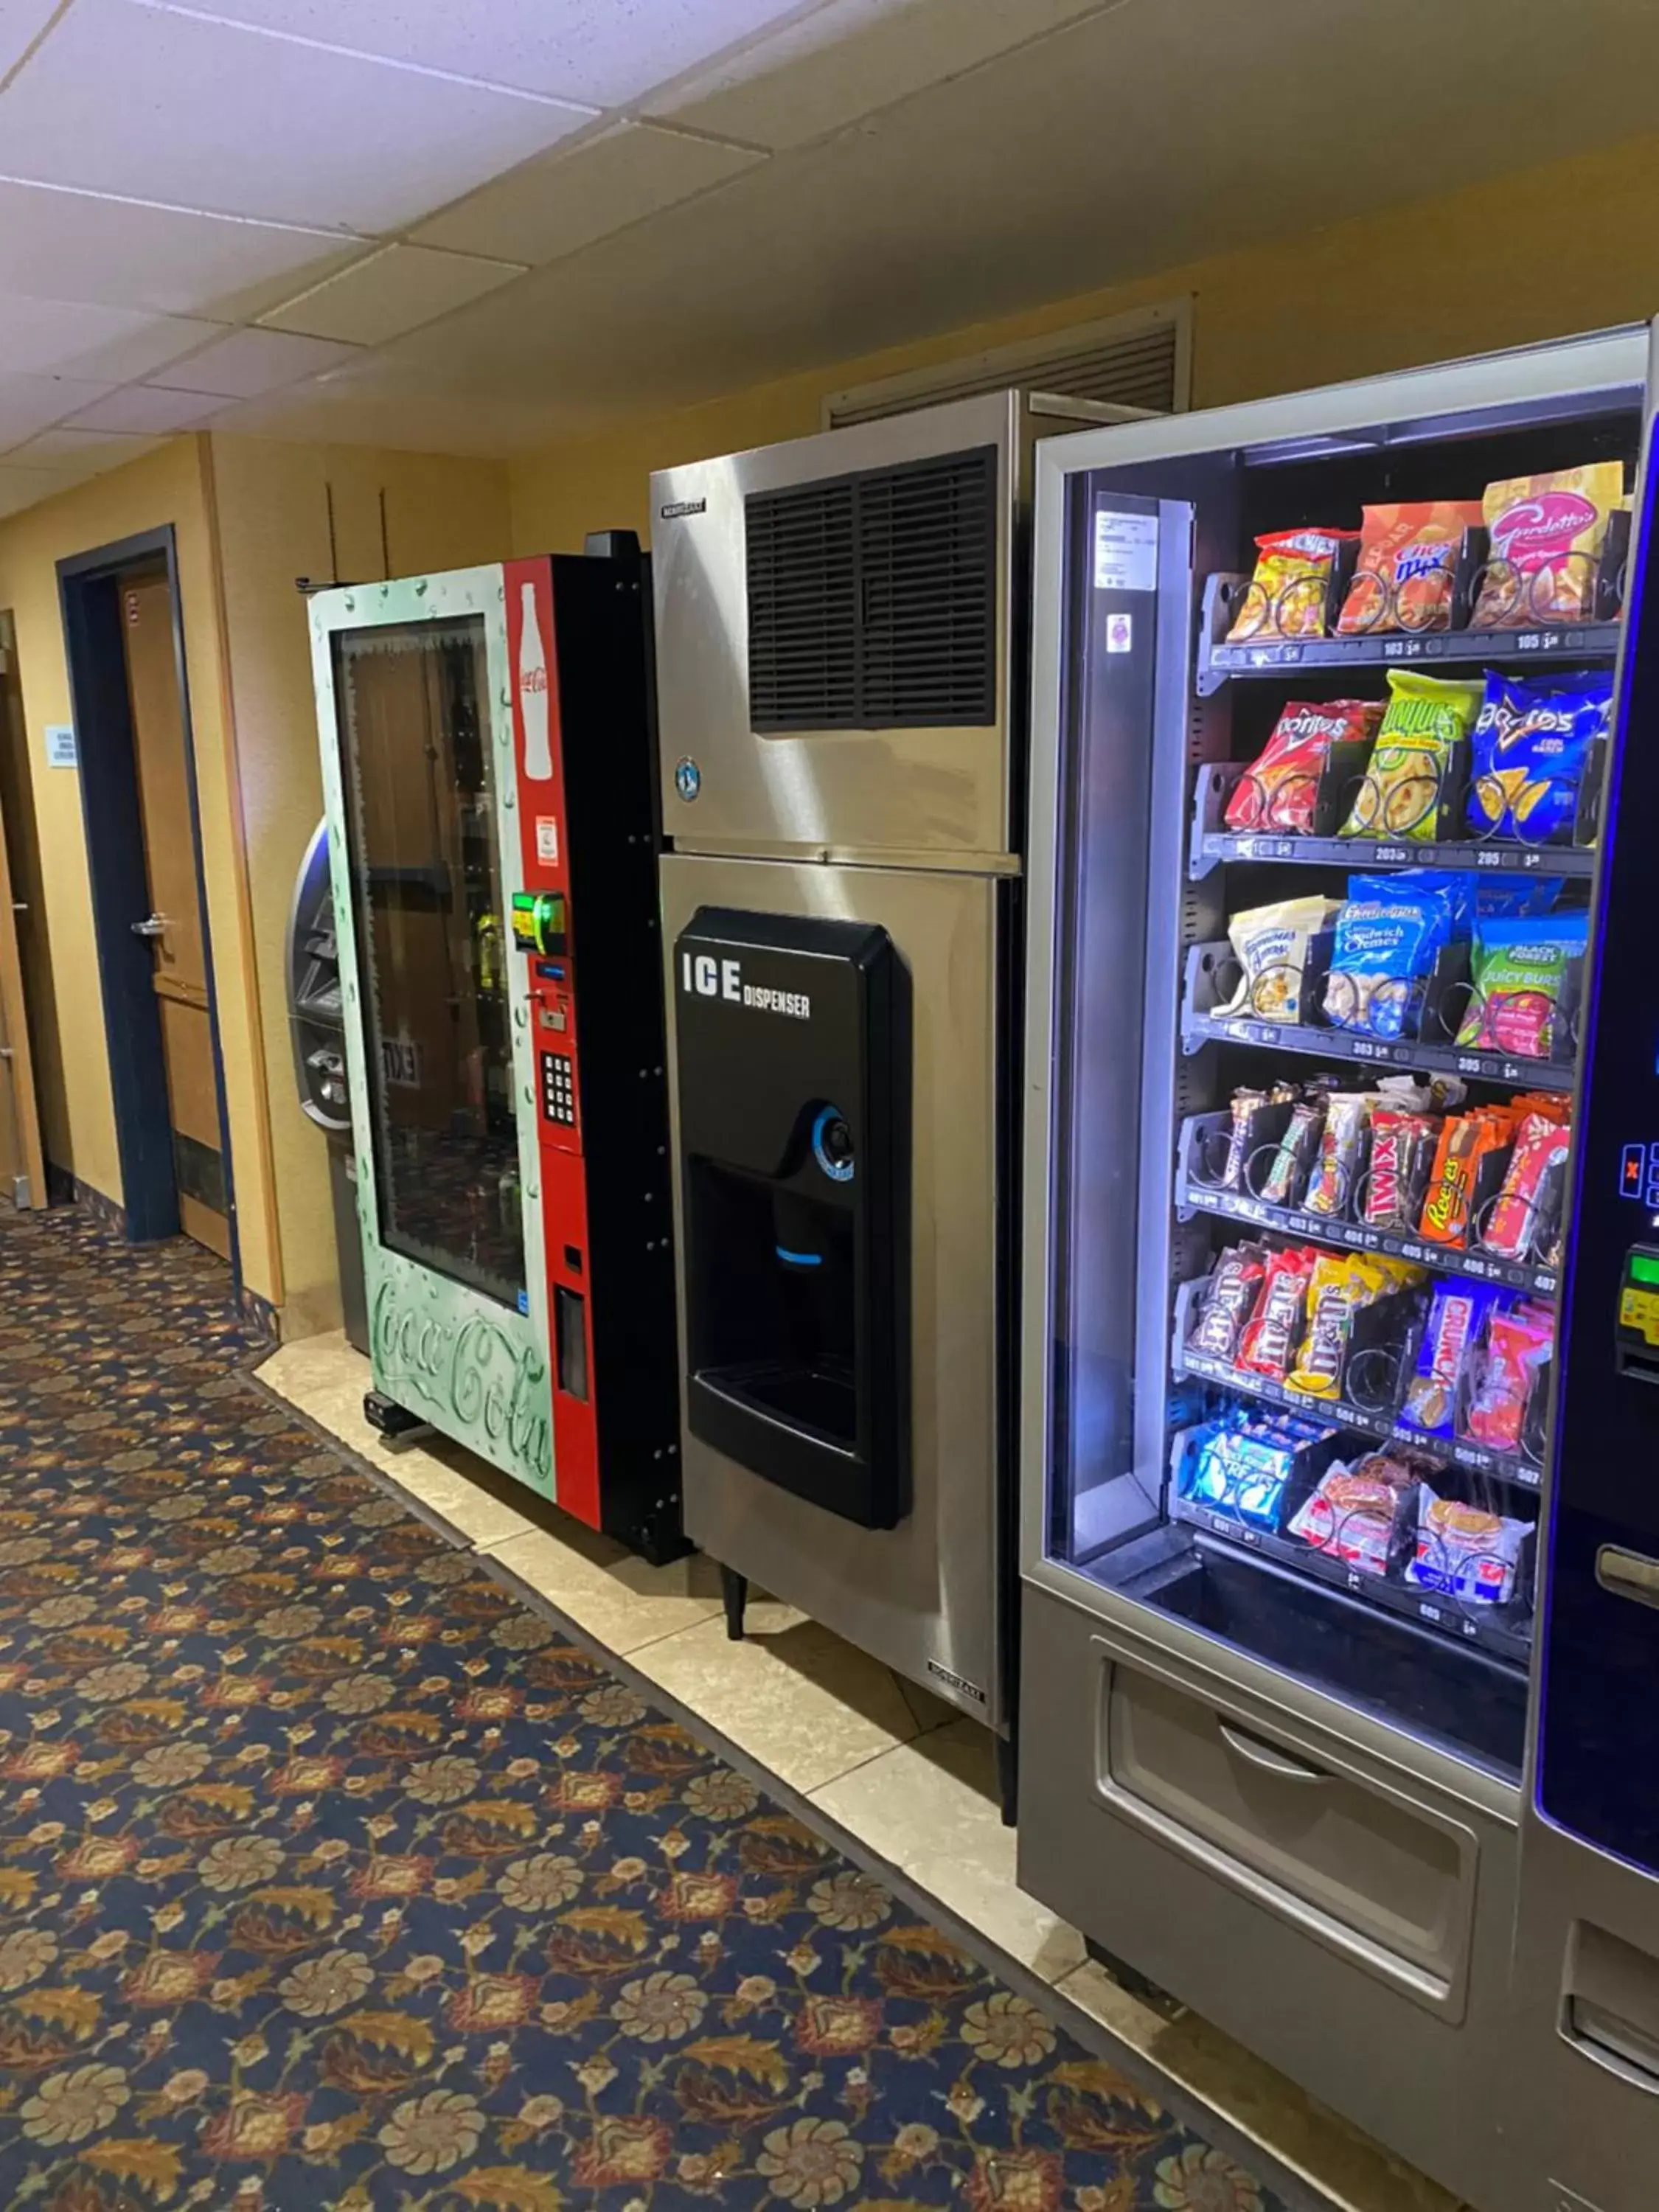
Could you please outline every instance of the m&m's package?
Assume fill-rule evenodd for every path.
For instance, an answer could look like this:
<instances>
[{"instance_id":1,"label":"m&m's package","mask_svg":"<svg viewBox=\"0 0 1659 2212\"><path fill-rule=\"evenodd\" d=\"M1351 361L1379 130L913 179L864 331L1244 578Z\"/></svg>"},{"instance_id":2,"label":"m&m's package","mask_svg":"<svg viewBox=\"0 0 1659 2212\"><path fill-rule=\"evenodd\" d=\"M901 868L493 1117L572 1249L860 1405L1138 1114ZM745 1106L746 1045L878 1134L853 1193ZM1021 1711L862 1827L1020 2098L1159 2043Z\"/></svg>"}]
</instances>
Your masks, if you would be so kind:
<instances>
[{"instance_id":1,"label":"m&m's package","mask_svg":"<svg viewBox=\"0 0 1659 2212\"><path fill-rule=\"evenodd\" d=\"M1525 628L1533 624L1583 621L1594 612L1595 580L1612 513L1623 501L1623 465L1616 459L1574 468L1496 482L1487 486L1481 504L1490 538L1489 559L1480 581L1471 624L1474 629Z\"/></svg>"},{"instance_id":2,"label":"m&m's package","mask_svg":"<svg viewBox=\"0 0 1659 2212\"><path fill-rule=\"evenodd\" d=\"M1514 839L1536 845L1571 841L1578 811L1581 787L1594 744L1607 732L1613 695L1611 672L1527 681L1491 671L1472 738L1472 776L1467 805L1468 825L1474 836Z\"/></svg>"},{"instance_id":3,"label":"m&m's package","mask_svg":"<svg viewBox=\"0 0 1659 2212\"><path fill-rule=\"evenodd\" d=\"M1216 1359L1231 1362L1236 1358L1244 1326L1255 1304L1263 1280L1267 1256L1261 1246L1247 1243L1230 1247L1221 1254L1208 1280L1191 1340L1193 1348Z\"/></svg>"},{"instance_id":4,"label":"m&m's package","mask_svg":"<svg viewBox=\"0 0 1659 2212\"><path fill-rule=\"evenodd\" d=\"M1227 642L1242 642L1261 638L1310 638L1325 635L1327 600L1338 548L1358 538L1358 532L1309 526L1267 533L1256 538L1257 557L1251 581L1245 592Z\"/></svg>"},{"instance_id":5,"label":"m&m's package","mask_svg":"<svg viewBox=\"0 0 1659 2212\"><path fill-rule=\"evenodd\" d=\"M1371 742L1382 714L1382 702L1366 700L1340 700L1319 703L1292 702L1283 708L1265 748L1231 793L1224 817L1228 830L1242 833L1266 830L1289 836L1311 833L1319 787L1334 744Z\"/></svg>"},{"instance_id":6,"label":"m&m's package","mask_svg":"<svg viewBox=\"0 0 1659 2212\"><path fill-rule=\"evenodd\" d=\"M1318 1255L1310 1249L1298 1248L1269 1253L1265 1261L1262 1286L1240 1341L1237 1362L1242 1368L1282 1382L1287 1375L1304 1328L1310 1287Z\"/></svg>"},{"instance_id":7,"label":"m&m's package","mask_svg":"<svg viewBox=\"0 0 1659 2212\"><path fill-rule=\"evenodd\" d=\"M1437 632L1449 628L1455 573L1465 532L1483 523L1483 509L1480 501L1446 500L1364 507L1357 566L1338 621L1339 635L1362 635L1392 631Z\"/></svg>"},{"instance_id":8,"label":"m&m's package","mask_svg":"<svg viewBox=\"0 0 1659 2212\"><path fill-rule=\"evenodd\" d=\"M1473 960L1473 995L1456 1041L1461 1049L1492 1051L1519 1057L1553 1060L1570 1043L1575 965L1588 951L1588 913L1578 910L1541 916L1485 916L1476 920Z\"/></svg>"},{"instance_id":9,"label":"m&m's package","mask_svg":"<svg viewBox=\"0 0 1659 2212\"><path fill-rule=\"evenodd\" d=\"M1439 808L1458 744L1470 732L1483 698L1480 684L1437 678L1413 669L1390 669L1388 677L1390 696L1372 750L1370 763L1340 835L1428 841L1435 836Z\"/></svg>"}]
</instances>

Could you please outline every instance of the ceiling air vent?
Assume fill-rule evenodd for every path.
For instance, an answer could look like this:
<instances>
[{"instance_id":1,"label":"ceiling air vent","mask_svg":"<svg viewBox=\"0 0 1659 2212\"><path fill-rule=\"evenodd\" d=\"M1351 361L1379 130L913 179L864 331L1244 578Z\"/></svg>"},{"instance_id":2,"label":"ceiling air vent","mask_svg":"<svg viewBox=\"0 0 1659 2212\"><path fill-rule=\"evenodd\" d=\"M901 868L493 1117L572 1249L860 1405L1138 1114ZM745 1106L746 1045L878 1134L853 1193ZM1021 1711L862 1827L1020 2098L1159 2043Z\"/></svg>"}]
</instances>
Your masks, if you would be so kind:
<instances>
[{"instance_id":1,"label":"ceiling air vent","mask_svg":"<svg viewBox=\"0 0 1659 2212\"><path fill-rule=\"evenodd\" d=\"M823 428L842 428L1006 389L1128 406L1156 413L1183 411L1190 402L1191 301L1185 299L1048 333L1042 337L830 394L823 404Z\"/></svg>"},{"instance_id":2,"label":"ceiling air vent","mask_svg":"<svg viewBox=\"0 0 1659 2212\"><path fill-rule=\"evenodd\" d=\"M763 735L830 730L989 726L996 717L996 448L985 448L751 495L746 503L750 723Z\"/></svg>"}]
</instances>

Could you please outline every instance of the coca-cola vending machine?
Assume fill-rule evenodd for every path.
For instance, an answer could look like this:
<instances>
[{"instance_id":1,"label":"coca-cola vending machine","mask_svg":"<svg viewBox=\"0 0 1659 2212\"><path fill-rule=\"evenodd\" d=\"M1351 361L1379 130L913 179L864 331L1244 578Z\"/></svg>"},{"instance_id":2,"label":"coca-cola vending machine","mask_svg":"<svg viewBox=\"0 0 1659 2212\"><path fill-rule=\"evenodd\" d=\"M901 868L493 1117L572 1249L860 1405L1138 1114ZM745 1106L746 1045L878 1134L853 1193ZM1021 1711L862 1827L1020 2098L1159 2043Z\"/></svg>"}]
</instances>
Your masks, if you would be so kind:
<instances>
[{"instance_id":1,"label":"coca-cola vending machine","mask_svg":"<svg viewBox=\"0 0 1659 2212\"><path fill-rule=\"evenodd\" d=\"M356 1152L374 1384L366 1408L390 1439L428 1426L455 1439L576 1516L656 1559L681 1550L676 1340L662 987L657 915L657 811L647 568L631 533L607 533L580 556L556 556L319 592L310 603L314 666Z\"/></svg>"}]
</instances>

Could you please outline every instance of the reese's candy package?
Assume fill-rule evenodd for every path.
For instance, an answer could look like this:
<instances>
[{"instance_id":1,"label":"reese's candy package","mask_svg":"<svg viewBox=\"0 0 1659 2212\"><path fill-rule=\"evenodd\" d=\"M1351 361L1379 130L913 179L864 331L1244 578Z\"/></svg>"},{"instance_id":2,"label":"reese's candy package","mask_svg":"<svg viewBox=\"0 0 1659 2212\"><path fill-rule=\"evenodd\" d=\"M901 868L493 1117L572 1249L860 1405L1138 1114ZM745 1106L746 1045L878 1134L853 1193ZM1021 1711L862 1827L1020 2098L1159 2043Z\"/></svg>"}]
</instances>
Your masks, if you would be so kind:
<instances>
[{"instance_id":1,"label":"reese's candy package","mask_svg":"<svg viewBox=\"0 0 1659 2212\"><path fill-rule=\"evenodd\" d=\"M1475 1605L1510 1603L1516 1594L1520 1563L1531 1524L1440 1497L1425 1483L1418 1492L1418 1526L1414 1553L1405 1571L1409 1583Z\"/></svg>"},{"instance_id":2,"label":"reese's candy package","mask_svg":"<svg viewBox=\"0 0 1659 2212\"><path fill-rule=\"evenodd\" d=\"M1231 793L1224 818L1229 830L1243 834L1263 830L1288 835L1311 834L1319 787L1334 744L1371 741L1383 713L1380 701L1340 700L1325 702L1291 702L1283 708L1265 748Z\"/></svg>"},{"instance_id":3,"label":"reese's candy package","mask_svg":"<svg viewBox=\"0 0 1659 2212\"><path fill-rule=\"evenodd\" d=\"M1340 544L1358 539L1357 532L1310 526L1268 533L1256 538L1257 557L1252 578L1226 641L1243 642L1261 638L1313 638L1326 634L1326 606L1334 563Z\"/></svg>"},{"instance_id":4,"label":"reese's candy package","mask_svg":"<svg viewBox=\"0 0 1659 2212\"><path fill-rule=\"evenodd\" d=\"M1534 624L1586 620L1594 611L1595 579L1612 512L1623 501L1623 465L1611 459L1580 467L1496 482L1487 486L1481 502L1491 546L1470 626L1475 629L1523 628Z\"/></svg>"},{"instance_id":5,"label":"reese's candy package","mask_svg":"<svg viewBox=\"0 0 1659 2212\"><path fill-rule=\"evenodd\" d=\"M1469 733L1482 702L1483 687L1478 684L1437 678L1413 670L1389 670L1390 697L1376 738L1369 769L1340 835L1430 841L1434 837L1439 805L1457 744Z\"/></svg>"},{"instance_id":6,"label":"reese's candy package","mask_svg":"<svg viewBox=\"0 0 1659 2212\"><path fill-rule=\"evenodd\" d=\"M1419 1231L1425 1240L1454 1249L1468 1244L1474 1193L1483 1161L1513 1142L1516 1118L1507 1108L1491 1108L1449 1117L1443 1121L1422 1204Z\"/></svg>"},{"instance_id":7,"label":"reese's candy package","mask_svg":"<svg viewBox=\"0 0 1659 2212\"><path fill-rule=\"evenodd\" d=\"M1229 917L1228 933L1242 973L1240 983L1228 1003L1216 1011L1224 1017L1247 1016L1260 1020L1297 1024L1304 1018L1304 975L1311 940L1328 927L1341 902L1323 896L1310 896L1279 902Z\"/></svg>"},{"instance_id":8,"label":"reese's candy package","mask_svg":"<svg viewBox=\"0 0 1659 2212\"><path fill-rule=\"evenodd\" d=\"M1448 500L1364 507L1357 566L1338 621L1339 635L1442 631L1449 628L1455 574L1464 533L1484 521L1480 501Z\"/></svg>"},{"instance_id":9,"label":"reese's candy package","mask_svg":"<svg viewBox=\"0 0 1659 2212\"><path fill-rule=\"evenodd\" d=\"M1511 838L1535 845L1568 841L1577 817L1581 788L1594 744L1607 731L1613 681L1609 672L1532 681L1495 672L1487 672L1484 700L1472 733L1472 777L1467 806L1468 827L1475 836Z\"/></svg>"}]
</instances>

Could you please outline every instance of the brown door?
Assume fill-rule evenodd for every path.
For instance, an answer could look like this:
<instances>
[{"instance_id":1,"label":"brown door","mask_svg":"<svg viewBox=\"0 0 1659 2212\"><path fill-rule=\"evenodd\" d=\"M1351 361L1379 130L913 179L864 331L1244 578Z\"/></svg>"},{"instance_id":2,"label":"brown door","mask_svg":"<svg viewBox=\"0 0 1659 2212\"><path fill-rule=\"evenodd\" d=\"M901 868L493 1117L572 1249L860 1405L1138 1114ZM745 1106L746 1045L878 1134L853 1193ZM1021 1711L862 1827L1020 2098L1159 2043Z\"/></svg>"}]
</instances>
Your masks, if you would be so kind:
<instances>
[{"instance_id":1,"label":"brown door","mask_svg":"<svg viewBox=\"0 0 1659 2212\"><path fill-rule=\"evenodd\" d=\"M165 571L122 578L119 596L150 907L149 918L134 927L150 941L163 1042L181 1228L186 1235L228 1259L230 1244L203 931L198 888L196 837L191 813L185 731L176 661L171 595Z\"/></svg>"},{"instance_id":2,"label":"brown door","mask_svg":"<svg viewBox=\"0 0 1659 2212\"><path fill-rule=\"evenodd\" d=\"M27 760L27 738L12 616L0 611L0 1203L39 1206L47 1203L20 929L43 926L44 916L31 913L32 872L13 868L12 855L32 847L33 826Z\"/></svg>"}]
</instances>

